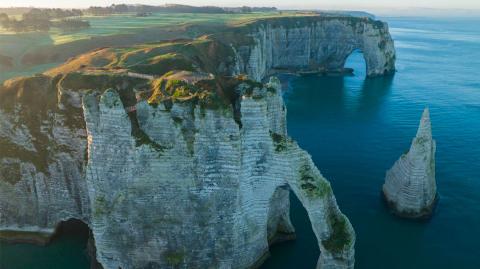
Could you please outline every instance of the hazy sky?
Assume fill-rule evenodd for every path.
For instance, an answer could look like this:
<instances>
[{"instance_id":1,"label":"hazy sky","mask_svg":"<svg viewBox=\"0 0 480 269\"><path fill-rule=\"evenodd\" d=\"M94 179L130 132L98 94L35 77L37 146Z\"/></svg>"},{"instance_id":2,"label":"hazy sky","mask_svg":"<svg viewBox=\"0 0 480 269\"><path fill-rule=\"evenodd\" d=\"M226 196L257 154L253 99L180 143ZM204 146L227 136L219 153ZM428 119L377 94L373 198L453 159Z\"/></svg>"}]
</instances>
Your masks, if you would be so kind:
<instances>
[{"instance_id":1,"label":"hazy sky","mask_svg":"<svg viewBox=\"0 0 480 269\"><path fill-rule=\"evenodd\" d=\"M105 6L114 3L126 3L133 4L137 3L158 5L168 3L173 3L197 5L234 6L250 5L248 6L275 6L280 8L311 9L359 9L370 10L390 8L434 8L449 9L453 8L458 9L480 9L480 0L303 0L299 1L291 0L174 0L170 1L154 0L86 0L79 1L71 0L0 0L0 6L6 7L11 6L64 7L87 7L93 5Z\"/></svg>"}]
</instances>

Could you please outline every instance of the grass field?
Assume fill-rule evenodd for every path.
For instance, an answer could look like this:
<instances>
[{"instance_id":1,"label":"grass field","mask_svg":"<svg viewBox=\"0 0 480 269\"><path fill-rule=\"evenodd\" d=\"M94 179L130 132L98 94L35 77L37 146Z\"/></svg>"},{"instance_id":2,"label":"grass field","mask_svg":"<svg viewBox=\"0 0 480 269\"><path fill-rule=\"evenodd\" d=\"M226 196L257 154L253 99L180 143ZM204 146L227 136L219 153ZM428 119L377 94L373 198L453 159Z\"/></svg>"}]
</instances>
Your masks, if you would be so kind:
<instances>
[{"instance_id":1,"label":"grass field","mask_svg":"<svg viewBox=\"0 0 480 269\"><path fill-rule=\"evenodd\" d=\"M198 25L230 25L241 24L253 20L261 18L288 16L294 16L298 13L290 12L260 12L256 13L236 14L205 14L183 13L155 13L147 17L137 17L133 14L123 14L107 16L85 16L81 18L90 21L90 28L74 32L64 32L54 27L49 33L21 33L17 34L5 32L0 29L0 55L12 57L15 65L14 69L0 73L0 82L13 77L30 75L44 71L74 55L90 50L95 42L100 46L110 46L118 39L120 43L114 45L123 46L120 41L125 41L125 35L131 35L137 42L148 42L166 39L175 38L174 33L169 35L165 34L171 28L189 24ZM52 55L56 50L60 55L59 59L44 61L39 64L29 65L21 62L26 54L48 54ZM111 43L106 39L111 36ZM98 38L105 37L99 42ZM93 37L97 39L90 42ZM158 32L152 31L159 28Z\"/></svg>"},{"instance_id":2,"label":"grass field","mask_svg":"<svg viewBox=\"0 0 480 269\"><path fill-rule=\"evenodd\" d=\"M205 14L183 13L155 13L147 17L136 17L135 14L123 14L107 16L86 16L81 18L90 22L92 28L73 33L64 33L57 31L51 31L50 35L54 41L54 44L61 44L87 38L94 36L100 36L132 33L141 29L155 27L165 27L181 25L181 24L208 23L227 25L245 22L253 19L294 15L296 13L290 12L256 12L258 13L235 14Z\"/></svg>"}]
</instances>

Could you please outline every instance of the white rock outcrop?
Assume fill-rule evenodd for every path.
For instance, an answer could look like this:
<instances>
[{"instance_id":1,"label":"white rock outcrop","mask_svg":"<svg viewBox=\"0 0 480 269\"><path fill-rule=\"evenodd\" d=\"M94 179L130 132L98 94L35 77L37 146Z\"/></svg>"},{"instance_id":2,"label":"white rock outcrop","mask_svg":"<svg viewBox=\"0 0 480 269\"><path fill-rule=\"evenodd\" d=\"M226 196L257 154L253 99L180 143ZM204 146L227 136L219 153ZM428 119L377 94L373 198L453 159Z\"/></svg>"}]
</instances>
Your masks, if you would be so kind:
<instances>
[{"instance_id":1,"label":"white rock outcrop","mask_svg":"<svg viewBox=\"0 0 480 269\"><path fill-rule=\"evenodd\" d=\"M389 205L395 213L401 216L415 218L425 217L430 215L434 207L437 195L435 176L435 156L436 144L432 137L431 123L428 108L426 108L423 113L417 133L408 152L402 155L392 168L387 172L385 182L383 186L383 193Z\"/></svg>"},{"instance_id":2,"label":"white rock outcrop","mask_svg":"<svg viewBox=\"0 0 480 269\"><path fill-rule=\"evenodd\" d=\"M345 17L321 17L313 16L300 18L286 18L262 20L251 25L249 35L253 40L252 44L242 45L235 45L237 67L235 73L246 74L253 79L259 81L267 76L278 72L295 71L342 72L348 56L355 50L362 51L366 63L368 76L376 76L390 74L395 72L395 66L396 54L393 40L390 35L387 24L383 22L365 18Z\"/></svg>"},{"instance_id":3,"label":"white rock outcrop","mask_svg":"<svg viewBox=\"0 0 480 269\"><path fill-rule=\"evenodd\" d=\"M321 250L317 268L353 268L355 234L347 218L339 211L331 187L314 165L309 155L287 136L285 126L285 111L278 81L272 80L275 93L271 90L256 88L251 96L243 95L241 103L241 127L234 121L232 109L220 110L203 109L196 105L175 103L169 111L162 105L154 107L144 102L137 104L139 126L152 140L140 145L132 135L132 126L116 91L107 91L98 99L94 93L85 97L84 107L88 133L89 149L87 181L92 211L90 224L95 238L98 260L107 268L249 268L259 265L268 253L269 243L277 233L294 233L289 217L288 190L293 190L307 210Z\"/></svg>"},{"instance_id":4,"label":"white rock outcrop","mask_svg":"<svg viewBox=\"0 0 480 269\"><path fill-rule=\"evenodd\" d=\"M59 222L73 218L84 221L88 221L90 209L84 173L86 162L87 135L80 107L65 110L65 106L70 106L67 101L67 93L63 96L65 103L57 106L57 90L48 86L44 86L49 80L41 77L34 77L25 82L37 85L37 92L26 92L21 84L15 99L8 95L8 90L0 93L0 231L19 232L24 231L46 233L52 233ZM22 99L32 96L34 101L29 106ZM49 91L43 92L44 87Z\"/></svg>"},{"instance_id":5,"label":"white rock outcrop","mask_svg":"<svg viewBox=\"0 0 480 269\"><path fill-rule=\"evenodd\" d=\"M98 93L86 94L87 89L74 77L71 88L63 87L62 76L37 75L29 78L14 79L0 86L0 237L22 240L29 236L43 239L52 234L59 223L73 218L85 222L91 229L95 240L98 260L106 268L251 268L259 265L267 255L269 244L295 233L289 218L289 194L292 190L307 210L321 252L317 268L353 268L355 234L349 221L339 210L329 183L314 165L309 155L288 137L283 103L279 81L273 78L265 85L251 81L236 89L240 94L233 106L211 109L181 101L173 103L172 107L161 104L155 106L128 96L135 88L124 79L113 85L116 90L103 91L105 87L98 86ZM395 69L395 50L386 24L366 18L311 16L262 20L242 27L233 27L227 38L208 43L210 51L219 52L219 61L208 61L212 74L228 76L242 74L258 82L277 72L293 71L342 71L346 58L355 48L364 51L369 76L393 73Z\"/></svg>"}]
</instances>

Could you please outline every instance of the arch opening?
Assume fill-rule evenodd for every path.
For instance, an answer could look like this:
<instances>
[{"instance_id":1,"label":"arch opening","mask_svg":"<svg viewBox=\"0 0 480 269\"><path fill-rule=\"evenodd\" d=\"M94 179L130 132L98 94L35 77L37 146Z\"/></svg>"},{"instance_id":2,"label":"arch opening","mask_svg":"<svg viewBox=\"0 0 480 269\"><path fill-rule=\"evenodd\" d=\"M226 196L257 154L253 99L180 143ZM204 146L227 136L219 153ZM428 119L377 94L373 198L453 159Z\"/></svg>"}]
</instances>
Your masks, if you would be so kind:
<instances>
[{"instance_id":1,"label":"arch opening","mask_svg":"<svg viewBox=\"0 0 480 269\"><path fill-rule=\"evenodd\" d=\"M265 269L292 268L316 268L320 251L316 237L313 231L312 226L307 211L294 193L289 188L288 192L289 210L289 216L292 226L295 230L294 238L289 239L291 240L274 242L269 247L270 256L260 268Z\"/></svg>"},{"instance_id":2,"label":"arch opening","mask_svg":"<svg viewBox=\"0 0 480 269\"><path fill-rule=\"evenodd\" d=\"M289 201L290 190L287 185L283 185L276 188L270 200L269 209L267 228L267 232L268 244L270 247L276 244L284 242L293 240L296 238L295 231L290 219L290 199Z\"/></svg>"},{"instance_id":3,"label":"arch opening","mask_svg":"<svg viewBox=\"0 0 480 269\"><path fill-rule=\"evenodd\" d=\"M344 73L353 75L354 76L358 76L363 78L367 77L368 73L368 68L364 53L361 49L354 49L351 53L346 56L343 69L344 69Z\"/></svg>"}]
</instances>

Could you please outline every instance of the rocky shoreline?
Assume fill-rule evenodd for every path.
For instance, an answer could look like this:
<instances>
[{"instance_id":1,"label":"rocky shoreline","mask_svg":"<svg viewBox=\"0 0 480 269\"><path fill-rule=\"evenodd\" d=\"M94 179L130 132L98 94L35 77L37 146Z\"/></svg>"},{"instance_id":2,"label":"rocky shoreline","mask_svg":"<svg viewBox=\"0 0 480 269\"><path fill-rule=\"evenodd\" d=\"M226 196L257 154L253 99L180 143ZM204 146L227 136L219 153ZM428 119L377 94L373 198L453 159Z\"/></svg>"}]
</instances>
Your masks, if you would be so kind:
<instances>
[{"instance_id":1,"label":"rocky shoreline","mask_svg":"<svg viewBox=\"0 0 480 269\"><path fill-rule=\"evenodd\" d=\"M178 267L203 268L247 268L260 265L267 256L269 245L295 236L290 220L288 195L291 190L306 208L321 252L317 268L353 268L356 235L351 224L338 207L329 182L323 177L311 159L288 135L286 129L286 111L279 82L274 76L265 83L260 83L280 69L343 71L344 57L360 47L366 56L369 77L394 72L395 52L386 24L369 19L346 17L311 17L263 20L231 30L243 35L221 34L196 40L185 40L128 48L100 49L78 57L42 75L8 81L0 89L0 171L0 217L0 230L8 237L23 240L42 237L31 233L24 227L35 227L34 232L55 228L62 221L76 219L88 225L94 235L96 258L105 268L169 268ZM207 79L192 83L178 75L192 75L209 74ZM143 74L154 79L134 78L118 74L118 70ZM14 226L28 233L21 236L7 232ZM122 57L122 61L107 62L114 54ZM133 62L127 66L114 65Z\"/></svg>"}]
</instances>

